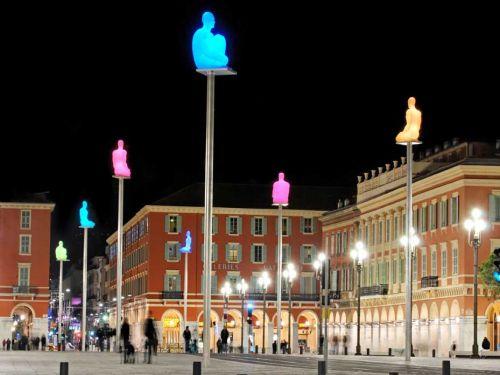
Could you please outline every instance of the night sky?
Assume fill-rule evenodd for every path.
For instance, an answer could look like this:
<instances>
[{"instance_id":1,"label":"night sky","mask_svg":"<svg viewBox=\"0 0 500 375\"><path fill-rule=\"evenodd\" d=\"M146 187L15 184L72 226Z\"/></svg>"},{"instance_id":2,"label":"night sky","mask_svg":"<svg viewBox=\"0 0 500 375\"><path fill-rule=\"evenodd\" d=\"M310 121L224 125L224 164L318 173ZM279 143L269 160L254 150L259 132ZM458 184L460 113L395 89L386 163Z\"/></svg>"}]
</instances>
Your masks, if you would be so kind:
<instances>
[{"instance_id":1,"label":"night sky","mask_svg":"<svg viewBox=\"0 0 500 375\"><path fill-rule=\"evenodd\" d=\"M204 181L205 107L206 79L195 72L191 54L191 38L204 10L211 10L216 16L215 32L226 35L230 64L239 75L216 79L215 150L215 182L271 183L281 169L292 184L309 185L354 186L357 175L400 157L404 151L394 144L394 136L403 128L407 97L415 96L423 117L421 150L454 137L492 141L499 136L499 99L498 22L492 9L454 6L443 9L432 7L367 6L355 1L350 8L331 2L310 0L306 2L236 1L168 1L161 7L132 7L61 9L25 9L5 15L2 49L2 124L0 157L3 162L1 192L3 196L15 193L48 191L55 206L52 229L52 249L59 238L64 240L74 261L81 258L82 241L76 213L82 199L87 199L98 227L91 232L90 255L104 253L104 239L116 229L117 181L111 178L111 152L118 138L124 138L134 179L125 182L125 223L139 208L191 183Z\"/></svg>"}]
</instances>

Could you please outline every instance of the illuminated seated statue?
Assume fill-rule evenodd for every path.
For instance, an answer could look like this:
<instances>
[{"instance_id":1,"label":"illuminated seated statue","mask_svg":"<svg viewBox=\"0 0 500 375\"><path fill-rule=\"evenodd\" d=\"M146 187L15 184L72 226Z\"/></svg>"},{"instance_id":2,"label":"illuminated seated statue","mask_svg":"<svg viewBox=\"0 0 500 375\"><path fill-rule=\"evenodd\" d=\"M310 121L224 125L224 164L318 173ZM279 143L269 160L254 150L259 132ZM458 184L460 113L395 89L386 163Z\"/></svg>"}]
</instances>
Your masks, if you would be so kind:
<instances>
[{"instance_id":1,"label":"illuminated seated statue","mask_svg":"<svg viewBox=\"0 0 500 375\"><path fill-rule=\"evenodd\" d=\"M64 249L63 242L64 241L59 241L58 245L56 249L56 257L57 261L67 261L67 251L65 247Z\"/></svg>"},{"instance_id":2,"label":"illuminated seated statue","mask_svg":"<svg viewBox=\"0 0 500 375\"><path fill-rule=\"evenodd\" d=\"M284 180L284 173L280 171L278 180L273 185L273 189L272 193L273 205L288 205L288 199L290 188L290 184Z\"/></svg>"},{"instance_id":3,"label":"illuminated seated statue","mask_svg":"<svg viewBox=\"0 0 500 375\"><path fill-rule=\"evenodd\" d=\"M186 233L185 247L184 245L180 250L180 252L185 253L191 253L191 235L189 229Z\"/></svg>"},{"instance_id":4,"label":"illuminated seated statue","mask_svg":"<svg viewBox=\"0 0 500 375\"><path fill-rule=\"evenodd\" d=\"M83 228L94 228L95 224L94 222L88 219L88 215L87 202L83 200L82 205L82 206L79 211L80 219L80 226Z\"/></svg>"},{"instance_id":5,"label":"illuminated seated statue","mask_svg":"<svg viewBox=\"0 0 500 375\"><path fill-rule=\"evenodd\" d=\"M415 106L416 100L413 96L408 99L408 109L406 112L406 124L402 132L399 133L396 138L396 142L398 143L419 142L419 134L421 123L421 113Z\"/></svg>"},{"instance_id":6,"label":"illuminated seated statue","mask_svg":"<svg viewBox=\"0 0 500 375\"><path fill-rule=\"evenodd\" d=\"M113 151L112 156L113 165L114 171L114 175L118 177L130 177L131 173L130 169L128 168L127 161L127 151L123 148L124 144L123 140L119 140L117 149Z\"/></svg>"},{"instance_id":7,"label":"illuminated seated statue","mask_svg":"<svg viewBox=\"0 0 500 375\"><path fill-rule=\"evenodd\" d=\"M195 64L198 69L204 69L223 68L227 67L228 62L228 58L225 53L226 51L226 42L225 37L219 34L214 35L211 31L215 25L215 20L214 15L210 12L205 12L202 16L202 20L203 26L194 33L192 41L192 50Z\"/></svg>"}]
</instances>

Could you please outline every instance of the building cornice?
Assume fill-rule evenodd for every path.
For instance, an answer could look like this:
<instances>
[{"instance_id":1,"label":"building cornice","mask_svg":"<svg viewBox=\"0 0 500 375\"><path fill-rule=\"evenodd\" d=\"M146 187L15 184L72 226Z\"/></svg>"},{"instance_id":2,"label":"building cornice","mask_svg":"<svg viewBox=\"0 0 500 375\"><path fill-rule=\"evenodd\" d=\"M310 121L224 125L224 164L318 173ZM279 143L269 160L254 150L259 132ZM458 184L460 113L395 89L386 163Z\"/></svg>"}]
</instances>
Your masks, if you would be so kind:
<instances>
[{"instance_id":1,"label":"building cornice","mask_svg":"<svg viewBox=\"0 0 500 375\"><path fill-rule=\"evenodd\" d=\"M51 203L41 203L19 202L0 202L0 208L15 209L43 209L53 211L55 207L55 204Z\"/></svg>"}]
</instances>

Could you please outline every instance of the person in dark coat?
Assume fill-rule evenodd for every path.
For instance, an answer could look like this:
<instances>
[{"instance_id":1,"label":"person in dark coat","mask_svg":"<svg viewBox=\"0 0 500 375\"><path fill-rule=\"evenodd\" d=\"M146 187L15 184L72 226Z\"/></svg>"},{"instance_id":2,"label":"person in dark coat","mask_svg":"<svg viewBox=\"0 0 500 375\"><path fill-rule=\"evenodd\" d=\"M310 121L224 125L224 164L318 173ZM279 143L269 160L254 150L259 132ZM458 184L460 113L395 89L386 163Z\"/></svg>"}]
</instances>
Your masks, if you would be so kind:
<instances>
[{"instance_id":1,"label":"person in dark coat","mask_svg":"<svg viewBox=\"0 0 500 375\"><path fill-rule=\"evenodd\" d=\"M45 351L46 349L46 339L45 335L42 335L41 340L41 347L42 351Z\"/></svg>"},{"instance_id":2,"label":"person in dark coat","mask_svg":"<svg viewBox=\"0 0 500 375\"><path fill-rule=\"evenodd\" d=\"M191 339L191 333L188 326L186 326L184 333L183 331L183 335L185 346L185 351L187 354L190 350L189 346Z\"/></svg>"},{"instance_id":3,"label":"person in dark coat","mask_svg":"<svg viewBox=\"0 0 500 375\"><path fill-rule=\"evenodd\" d=\"M489 351L490 349L490 343L487 337L484 337L483 341L482 342L481 346L484 351Z\"/></svg>"},{"instance_id":4,"label":"person in dark coat","mask_svg":"<svg viewBox=\"0 0 500 375\"><path fill-rule=\"evenodd\" d=\"M229 332L225 326L221 332L220 336L222 343L222 349L223 353L227 354L228 350L228 344Z\"/></svg>"},{"instance_id":5,"label":"person in dark coat","mask_svg":"<svg viewBox=\"0 0 500 375\"><path fill-rule=\"evenodd\" d=\"M277 343L275 339L272 344L272 350L273 354L277 354Z\"/></svg>"},{"instance_id":6,"label":"person in dark coat","mask_svg":"<svg viewBox=\"0 0 500 375\"><path fill-rule=\"evenodd\" d=\"M127 362L127 358L128 348L130 344L130 327L128 322L128 318L125 317L122 324L120 334L121 339L122 338L123 342L124 362L125 363Z\"/></svg>"},{"instance_id":7,"label":"person in dark coat","mask_svg":"<svg viewBox=\"0 0 500 375\"><path fill-rule=\"evenodd\" d=\"M155 345L156 345L157 339L156 330L154 326L154 322L152 317L150 312L150 314L146 320L144 326L144 333L146 337L146 347L147 353L148 363L151 364L151 357L152 351ZM144 361L145 363L146 361L146 356Z\"/></svg>"},{"instance_id":8,"label":"person in dark coat","mask_svg":"<svg viewBox=\"0 0 500 375\"><path fill-rule=\"evenodd\" d=\"M6 345L7 351L10 351L11 347L11 341L9 337L6 342Z\"/></svg>"}]
</instances>

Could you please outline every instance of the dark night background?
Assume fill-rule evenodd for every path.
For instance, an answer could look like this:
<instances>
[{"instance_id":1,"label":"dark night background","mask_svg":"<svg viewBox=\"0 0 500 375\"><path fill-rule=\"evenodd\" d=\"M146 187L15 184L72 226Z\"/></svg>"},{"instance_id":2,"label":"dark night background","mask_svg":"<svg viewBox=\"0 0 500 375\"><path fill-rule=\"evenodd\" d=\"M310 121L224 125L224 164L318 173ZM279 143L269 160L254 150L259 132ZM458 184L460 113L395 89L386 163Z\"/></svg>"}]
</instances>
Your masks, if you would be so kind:
<instances>
[{"instance_id":1,"label":"dark night background","mask_svg":"<svg viewBox=\"0 0 500 375\"><path fill-rule=\"evenodd\" d=\"M77 223L77 210L82 199L87 199L98 227L91 232L90 256L104 253L104 239L116 229L117 183L111 176L111 152L118 138L124 138L134 179L125 184L125 223L139 208L191 183L204 181L205 79L194 71L191 53L191 39L205 9L216 13L216 32L226 35L230 65L239 72L237 77L216 79L215 152L215 182L271 183L279 170L284 170L291 184L355 186L356 175L400 157L404 151L394 144L394 137L403 126L407 98L414 95L423 114L422 149L455 137L491 141L500 136L498 114L499 93L498 22L492 9L464 7L454 4L440 10L436 7L367 6L355 1L350 8L323 1L294 2L248 1L165 2L165 8L144 7L25 9L3 14L2 73L2 183L0 189L4 197L14 193L49 191L56 208L53 214L52 249L58 239L64 239L73 262L81 258L82 236Z\"/></svg>"}]
</instances>

